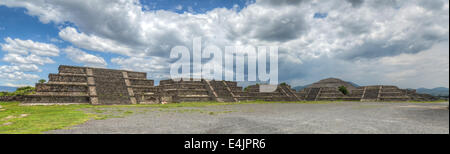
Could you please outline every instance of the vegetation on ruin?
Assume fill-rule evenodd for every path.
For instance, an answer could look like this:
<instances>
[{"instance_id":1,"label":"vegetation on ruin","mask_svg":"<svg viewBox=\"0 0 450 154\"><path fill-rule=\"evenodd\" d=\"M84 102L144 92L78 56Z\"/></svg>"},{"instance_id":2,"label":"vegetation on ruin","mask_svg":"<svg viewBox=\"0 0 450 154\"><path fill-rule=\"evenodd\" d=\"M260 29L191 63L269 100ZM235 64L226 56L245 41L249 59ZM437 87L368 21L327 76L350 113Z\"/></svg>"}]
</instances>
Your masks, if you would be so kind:
<instances>
[{"instance_id":1,"label":"vegetation on ruin","mask_svg":"<svg viewBox=\"0 0 450 154\"><path fill-rule=\"evenodd\" d=\"M18 89L14 92L0 92L0 96L21 96L31 94L35 92L35 88L30 86L26 86L28 87L24 87L16 88Z\"/></svg>"},{"instance_id":2,"label":"vegetation on ruin","mask_svg":"<svg viewBox=\"0 0 450 154\"><path fill-rule=\"evenodd\" d=\"M164 104L147 104L125 105L100 105L96 106L87 104L83 105L60 105L38 106L22 106L17 102L0 102L0 134L37 134L52 130L69 128L72 126L81 124L89 120L99 120L111 118L119 118L138 113L149 111L178 112L198 112L214 116L227 113L234 111L217 112L213 112L200 109L192 109L188 107L203 107L215 105L257 104L269 104L273 103L300 104L317 104L338 103L344 101L306 101L284 102L252 101L247 101L236 103L231 102L225 103L212 102L193 102ZM439 101L427 102L405 102L408 103L430 103L443 102L443 100ZM130 110L130 107L134 109L138 108L139 110ZM357 103L364 103L358 101Z\"/></svg>"},{"instance_id":3,"label":"vegetation on ruin","mask_svg":"<svg viewBox=\"0 0 450 154\"><path fill-rule=\"evenodd\" d=\"M45 79L42 79L38 80L38 83L45 83L47 81Z\"/></svg>"},{"instance_id":4,"label":"vegetation on ruin","mask_svg":"<svg viewBox=\"0 0 450 154\"><path fill-rule=\"evenodd\" d=\"M346 87L345 86L341 86L337 89L339 89L339 91L345 95L347 95L349 93Z\"/></svg>"}]
</instances>

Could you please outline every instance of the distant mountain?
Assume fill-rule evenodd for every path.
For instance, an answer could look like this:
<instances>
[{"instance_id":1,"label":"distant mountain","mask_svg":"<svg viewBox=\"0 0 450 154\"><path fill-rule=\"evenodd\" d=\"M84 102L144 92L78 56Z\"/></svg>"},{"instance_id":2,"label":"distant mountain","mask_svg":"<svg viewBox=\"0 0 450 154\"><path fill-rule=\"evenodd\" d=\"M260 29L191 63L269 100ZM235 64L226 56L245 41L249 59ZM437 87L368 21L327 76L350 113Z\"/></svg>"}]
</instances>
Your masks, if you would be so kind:
<instances>
[{"instance_id":1,"label":"distant mountain","mask_svg":"<svg viewBox=\"0 0 450 154\"><path fill-rule=\"evenodd\" d=\"M12 87L4 86L0 86L0 92L4 91L5 92L12 92L16 91L17 87Z\"/></svg>"},{"instance_id":2,"label":"distant mountain","mask_svg":"<svg viewBox=\"0 0 450 154\"><path fill-rule=\"evenodd\" d=\"M293 87L293 89L296 89L294 90L299 91L311 85L312 84L307 84L309 85L299 86ZM347 82L352 85L356 87L361 87L359 85L353 82L345 81L346 82Z\"/></svg>"},{"instance_id":3,"label":"distant mountain","mask_svg":"<svg viewBox=\"0 0 450 154\"><path fill-rule=\"evenodd\" d=\"M350 81L345 81L356 87L361 87L359 85L355 83Z\"/></svg>"},{"instance_id":4,"label":"distant mountain","mask_svg":"<svg viewBox=\"0 0 450 154\"><path fill-rule=\"evenodd\" d=\"M425 88L420 88L416 89L416 92L419 93L429 94L435 96L449 96L449 88L442 87L438 87L438 88L429 89Z\"/></svg>"}]
</instances>

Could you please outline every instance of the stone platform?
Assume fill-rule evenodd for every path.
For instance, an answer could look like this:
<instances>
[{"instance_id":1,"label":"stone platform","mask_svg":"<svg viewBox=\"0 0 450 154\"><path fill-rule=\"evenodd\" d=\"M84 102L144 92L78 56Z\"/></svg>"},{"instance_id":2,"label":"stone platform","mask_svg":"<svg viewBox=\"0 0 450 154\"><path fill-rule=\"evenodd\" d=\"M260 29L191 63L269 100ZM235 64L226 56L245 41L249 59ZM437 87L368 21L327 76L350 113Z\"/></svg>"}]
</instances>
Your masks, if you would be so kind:
<instances>
[{"instance_id":1,"label":"stone platform","mask_svg":"<svg viewBox=\"0 0 450 154\"><path fill-rule=\"evenodd\" d=\"M94 104L136 104L137 102L134 92L136 88L136 92L141 86L154 87L154 81L146 79L146 73L121 70L115 70L99 68L68 66L61 65L58 69L59 70L59 74L49 74L49 79L48 83L40 83L36 84L36 93L31 95L27 95L22 103L74 103L81 104L79 103Z\"/></svg>"},{"instance_id":2,"label":"stone platform","mask_svg":"<svg viewBox=\"0 0 450 154\"><path fill-rule=\"evenodd\" d=\"M31 95L26 95L21 103L28 104L89 104L98 105L121 104L154 104L176 102L191 102L206 101L229 102L250 101L254 100L271 101L330 101L335 100L358 101L426 101L435 100L438 98L424 94L418 94L413 90L400 89L395 86L378 85L372 86L357 87L347 82L334 78L325 79L315 83L298 92L293 89L288 85L284 83L278 85L275 91L271 92L260 92L260 85L253 85L249 86L244 90L232 81L220 81L199 79L161 80L159 86L154 86L154 81L147 79L147 74L143 72L137 72L122 70L117 70L98 68L70 66L60 65L58 74L49 74L49 81L46 83L40 83L36 84L36 93ZM345 86L350 93L345 95L337 89L341 86Z\"/></svg>"},{"instance_id":3,"label":"stone platform","mask_svg":"<svg viewBox=\"0 0 450 154\"><path fill-rule=\"evenodd\" d=\"M401 89L395 86L387 85L383 85L365 86L357 87L347 82L334 78L328 78L312 84L309 86L296 93L298 97L304 100L313 101L330 101L335 100L358 101L431 101L436 100L439 98L426 94L418 94L413 90ZM345 95L337 89L341 86L346 87L350 94Z\"/></svg>"}]
</instances>

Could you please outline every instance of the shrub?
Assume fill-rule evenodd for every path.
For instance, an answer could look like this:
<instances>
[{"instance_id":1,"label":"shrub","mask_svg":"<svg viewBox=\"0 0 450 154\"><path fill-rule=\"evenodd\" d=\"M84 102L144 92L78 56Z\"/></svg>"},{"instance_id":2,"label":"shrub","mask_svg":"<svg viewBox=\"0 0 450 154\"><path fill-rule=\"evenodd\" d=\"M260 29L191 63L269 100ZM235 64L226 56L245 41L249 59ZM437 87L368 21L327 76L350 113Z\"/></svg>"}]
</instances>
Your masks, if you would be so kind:
<instances>
[{"instance_id":1,"label":"shrub","mask_svg":"<svg viewBox=\"0 0 450 154\"><path fill-rule=\"evenodd\" d=\"M47 81L45 79L41 79L37 81L40 83L45 83Z\"/></svg>"},{"instance_id":2,"label":"shrub","mask_svg":"<svg viewBox=\"0 0 450 154\"><path fill-rule=\"evenodd\" d=\"M34 87L28 86L27 87L23 87L17 88L18 89L14 92L2 92L1 91L0 96L20 96L27 95L33 93L34 93L35 89Z\"/></svg>"},{"instance_id":3,"label":"shrub","mask_svg":"<svg viewBox=\"0 0 450 154\"><path fill-rule=\"evenodd\" d=\"M339 89L339 91L345 95L349 94L348 93L348 91L346 87L344 86L340 86Z\"/></svg>"}]
</instances>

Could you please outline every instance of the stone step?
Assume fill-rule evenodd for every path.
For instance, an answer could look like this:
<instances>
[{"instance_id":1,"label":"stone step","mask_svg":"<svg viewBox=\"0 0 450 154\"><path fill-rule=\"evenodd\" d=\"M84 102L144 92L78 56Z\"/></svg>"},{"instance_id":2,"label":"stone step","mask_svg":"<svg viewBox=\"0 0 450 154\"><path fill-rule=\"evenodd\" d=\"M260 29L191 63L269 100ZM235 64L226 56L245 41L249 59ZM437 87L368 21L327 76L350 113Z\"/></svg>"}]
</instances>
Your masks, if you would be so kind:
<instances>
[{"instance_id":1,"label":"stone step","mask_svg":"<svg viewBox=\"0 0 450 154\"><path fill-rule=\"evenodd\" d=\"M129 87L136 88L157 88L155 86L147 85L132 85Z\"/></svg>"},{"instance_id":2,"label":"stone step","mask_svg":"<svg viewBox=\"0 0 450 154\"><path fill-rule=\"evenodd\" d=\"M273 97L278 96L285 96L281 93L277 92L246 92L248 93L243 92L241 93L235 93L235 96L239 96L252 97L261 97L265 96L270 97L275 96Z\"/></svg>"},{"instance_id":3,"label":"stone step","mask_svg":"<svg viewBox=\"0 0 450 154\"><path fill-rule=\"evenodd\" d=\"M85 83L41 83L37 84L36 85L36 92L87 92L88 88L87 84Z\"/></svg>"},{"instance_id":4,"label":"stone step","mask_svg":"<svg viewBox=\"0 0 450 154\"><path fill-rule=\"evenodd\" d=\"M316 100L321 101L339 101L337 100L341 101L339 100L348 101L360 101L360 97L339 97L341 98L333 97L321 97Z\"/></svg>"},{"instance_id":5,"label":"stone step","mask_svg":"<svg viewBox=\"0 0 450 154\"><path fill-rule=\"evenodd\" d=\"M211 97L207 96L175 96L174 98L173 96L173 101L176 102L195 102L210 101L212 100Z\"/></svg>"},{"instance_id":6,"label":"stone step","mask_svg":"<svg viewBox=\"0 0 450 154\"><path fill-rule=\"evenodd\" d=\"M218 102L235 102L235 100L231 97L220 97L219 99L218 97Z\"/></svg>"},{"instance_id":7,"label":"stone step","mask_svg":"<svg viewBox=\"0 0 450 154\"><path fill-rule=\"evenodd\" d=\"M205 89L177 89L173 90L165 90L165 94L166 93L169 95L209 95L209 92Z\"/></svg>"},{"instance_id":8,"label":"stone step","mask_svg":"<svg viewBox=\"0 0 450 154\"><path fill-rule=\"evenodd\" d=\"M68 96L46 95L27 95L22 102L23 103L46 103L63 103L61 104L70 103L74 103L79 104L77 103L85 104L89 104L90 102L90 100L88 96Z\"/></svg>"},{"instance_id":9,"label":"stone step","mask_svg":"<svg viewBox=\"0 0 450 154\"><path fill-rule=\"evenodd\" d=\"M252 101L256 100L269 101L296 101L294 100L295 98L283 96L279 96L269 97L271 96L267 97L268 96L264 97L247 97L239 96L241 97L237 97L235 98L239 100L240 101Z\"/></svg>"},{"instance_id":10,"label":"stone step","mask_svg":"<svg viewBox=\"0 0 450 154\"><path fill-rule=\"evenodd\" d=\"M166 80L162 80L161 82L160 80L160 85L173 84L203 84L203 82L201 81L180 81Z\"/></svg>"},{"instance_id":11,"label":"stone step","mask_svg":"<svg viewBox=\"0 0 450 154\"><path fill-rule=\"evenodd\" d=\"M75 74L86 74L86 68L81 67L71 66L60 65L58 68L59 73L62 74L60 73Z\"/></svg>"},{"instance_id":12,"label":"stone step","mask_svg":"<svg viewBox=\"0 0 450 154\"><path fill-rule=\"evenodd\" d=\"M154 82L153 80L141 79L129 79L131 85L134 86L154 86Z\"/></svg>"},{"instance_id":13,"label":"stone step","mask_svg":"<svg viewBox=\"0 0 450 154\"><path fill-rule=\"evenodd\" d=\"M383 90L382 88L381 93L405 93L405 91L395 90Z\"/></svg>"},{"instance_id":14,"label":"stone step","mask_svg":"<svg viewBox=\"0 0 450 154\"><path fill-rule=\"evenodd\" d=\"M381 101L407 101L410 99L407 97L402 98L400 97L383 97L378 99Z\"/></svg>"},{"instance_id":15,"label":"stone step","mask_svg":"<svg viewBox=\"0 0 450 154\"><path fill-rule=\"evenodd\" d=\"M89 94L85 92L36 92L36 93L29 95L32 96L89 96Z\"/></svg>"},{"instance_id":16,"label":"stone step","mask_svg":"<svg viewBox=\"0 0 450 154\"><path fill-rule=\"evenodd\" d=\"M75 82L50 82L46 83L37 83L39 84L54 85L74 85L87 86L87 83Z\"/></svg>"},{"instance_id":17,"label":"stone step","mask_svg":"<svg viewBox=\"0 0 450 154\"><path fill-rule=\"evenodd\" d=\"M206 87L206 85L204 84L172 84L168 85L164 85L163 84L162 89L205 89Z\"/></svg>"},{"instance_id":18,"label":"stone step","mask_svg":"<svg viewBox=\"0 0 450 154\"><path fill-rule=\"evenodd\" d=\"M403 93L380 93L380 97L401 97L406 95Z\"/></svg>"},{"instance_id":19,"label":"stone step","mask_svg":"<svg viewBox=\"0 0 450 154\"><path fill-rule=\"evenodd\" d=\"M150 92L154 93L158 91L158 89L154 87L152 88L138 87L133 87L134 94L135 93L146 93Z\"/></svg>"},{"instance_id":20,"label":"stone step","mask_svg":"<svg viewBox=\"0 0 450 154\"><path fill-rule=\"evenodd\" d=\"M57 82L55 83L62 82L79 82L86 83L87 81L87 77L86 75L82 75L66 74L68 75L60 74L49 74L49 82Z\"/></svg>"},{"instance_id":21,"label":"stone step","mask_svg":"<svg viewBox=\"0 0 450 154\"><path fill-rule=\"evenodd\" d=\"M346 96L341 93L320 93L319 95L319 99L321 97L344 97Z\"/></svg>"}]
</instances>

